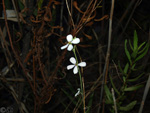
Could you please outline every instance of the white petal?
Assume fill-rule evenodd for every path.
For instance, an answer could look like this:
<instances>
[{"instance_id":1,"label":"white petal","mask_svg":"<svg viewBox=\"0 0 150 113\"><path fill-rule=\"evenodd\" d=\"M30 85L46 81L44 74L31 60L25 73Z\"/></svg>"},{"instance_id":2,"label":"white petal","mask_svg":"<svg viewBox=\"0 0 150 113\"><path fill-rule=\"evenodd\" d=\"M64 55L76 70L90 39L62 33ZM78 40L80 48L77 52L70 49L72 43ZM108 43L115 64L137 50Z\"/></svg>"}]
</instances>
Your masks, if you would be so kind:
<instances>
[{"instance_id":1,"label":"white petal","mask_svg":"<svg viewBox=\"0 0 150 113\"><path fill-rule=\"evenodd\" d=\"M66 48L67 48L68 44L65 45L61 47L62 50Z\"/></svg>"},{"instance_id":2,"label":"white petal","mask_svg":"<svg viewBox=\"0 0 150 113\"><path fill-rule=\"evenodd\" d=\"M73 73L76 74L78 73L78 69L76 65L73 70Z\"/></svg>"},{"instance_id":3,"label":"white petal","mask_svg":"<svg viewBox=\"0 0 150 113\"><path fill-rule=\"evenodd\" d=\"M70 43L67 49L69 51L71 51L73 49L73 45L71 44Z\"/></svg>"},{"instance_id":4,"label":"white petal","mask_svg":"<svg viewBox=\"0 0 150 113\"><path fill-rule=\"evenodd\" d=\"M71 63L75 65L76 63L76 59L73 57L71 57L70 60Z\"/></svg>"},{"instance_id":5,"label":"white petal","mask_svg":"<svg viewBox=\"0 0 150 113\"><path fill-rule=\"evenodd\" d=\"M78 64L78 66L85 67L86 66L86 62L82 62Z\"/></svg>"},{"instance_id":6,"label":"white petal","mask_svg":"<svg viewBox=\"0 0 150 113\"><path fill-rule=\"evenodd\" d=\"M68 34L66 38L68 42L71 42L73 38L73 37L70 33L69 36Z\"/></svg>"},{"instance_id":7,"label":"white petal","mask_svg":"<svg viewBox=\"0 0 150 113\"><path fill-rule=\"evenodd\" d=\"M74 40L70 43L74 44L78 44L80 41L80 39L78 38L74 38L76 39L72 39Z\"/></svg>"},{"instance_id":8,"label":"white petal","mask_svg":"<svg viewBox=\"0 0 150 113\"><path fill-rule=\"evenodd\" d=\"M76 89L78 90L76 94L75 95L76 98L80 93L80 88Z\"/></svg>"},{"instance_id":9,"label":"white petal","mask_svg":"<svg viewBox=\"0 0 150 113\"><path fill-rule=\"evenodd\" d=\"M77 88L78 91L80 91L80 88Z\"/></svg>"},{"instance_id":10,"label":"white petal","mask_svg":"<svg viewBox=\"0 0 150 113\"><path fill-rule=\"evenodd\" d=\"M67 71L68 70L72 69L75 65L68 65L67 67Z\"/></svg>"}]
</instances>

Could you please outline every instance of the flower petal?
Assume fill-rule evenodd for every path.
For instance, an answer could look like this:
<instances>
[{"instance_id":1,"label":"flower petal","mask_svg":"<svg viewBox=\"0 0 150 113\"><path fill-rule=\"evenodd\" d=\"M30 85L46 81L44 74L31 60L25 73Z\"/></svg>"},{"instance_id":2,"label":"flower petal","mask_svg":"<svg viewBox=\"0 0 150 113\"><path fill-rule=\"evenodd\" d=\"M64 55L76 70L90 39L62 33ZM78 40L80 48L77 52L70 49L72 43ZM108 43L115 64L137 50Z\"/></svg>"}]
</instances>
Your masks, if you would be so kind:
<instances>
[{"instance_id":1,"label":"flower petal","mask_svg":"<svg viewBox=\"0 0 150 113\"><path fill-rule=\"evenodd\" d=\"M73 45L71 44L70 43L67 49L69 51L71 51L73 49Z\"/></svg>"},{"instance_id":2,"label":"flower petal","mask_svg":"<svg viewBox=\"0 0 150 113\"><path fill-rule=\"evenodd\" d=\"M67 48L68 44L67 44L63 46L62 45L61 50L62 50L66 48Z\"/></svg>"},{"instance_id":3,"label":"flower petal","mask_svg":"<svg viewBox=\"0 0 150 113\"><path fill-rule=\"evenodd\" d=\"M71 63L75 65L76 63L76 59L73 57L71 57L70 60Z\"/></svg>"},{"instance_id":4,"label":"flower petal","mask_svg":"<svg viewBox=\"0 0 150 113\"><path fill-rule=\"evenodd\" d=\"M77 88L78 91L80 91L80 88Z\"/></svg>"},{"instance_id":5,"label":"flower petal","mask_svg":"<svg viewBox=\"0 0 150 113\"><path fill-rule=\"evenodd\" d=\"M78 64L78 66L83 67L87 66L86 65L86 62L82 62Z\"/></svg>"},{"instance_id":6,"label":"flower petal","mask_svg":"<svg viewBox=\"0 0 150 113\"><path fill-rule=\"evenodd\" d=\"M66 38L68 42L71 42L73 39L73 37L70 33L69 36L68 34Z\"/></svg>"},{"instance_id":7,"label":"flower petal","mask_svg":"<svg viewBox=\"0 0 150 113\"><path fill-rule=\"evenodd\" d=\"M76 65L73 70L73 73L76 74L78 73L78 69Z\"/></svg>"},{"instance_id":8,"label":"flower petal","mask_svg":"<svg viewBox=\"0 0 150 113\"><path fill-rule=\"evenodd\" d=\"M67 67L67 71L68 70L72 69L75 65L68 65Z\"/></svg>"},{"instance_id":9,"label":"flower petal","mask_svg":"<svg viewBox=\"0 0 150 113\"><path fill-rule=\"evenodd\" d=\"M72 39L74 40L70 43L74 44L78 44L80 41L80 39L78 38L74 38L76 39Z\"/></svg>"},{"instance_id":10,"label":"flower petal","mask_svg":"<svg viewBox=\"0 0 150 113\"><path fill-rule=\"evenodd\" d=\"M77 90L77 94L76 92L75 97L77 97L80 93L80 88L78 88Z\"/></svg>"}]
</instances>

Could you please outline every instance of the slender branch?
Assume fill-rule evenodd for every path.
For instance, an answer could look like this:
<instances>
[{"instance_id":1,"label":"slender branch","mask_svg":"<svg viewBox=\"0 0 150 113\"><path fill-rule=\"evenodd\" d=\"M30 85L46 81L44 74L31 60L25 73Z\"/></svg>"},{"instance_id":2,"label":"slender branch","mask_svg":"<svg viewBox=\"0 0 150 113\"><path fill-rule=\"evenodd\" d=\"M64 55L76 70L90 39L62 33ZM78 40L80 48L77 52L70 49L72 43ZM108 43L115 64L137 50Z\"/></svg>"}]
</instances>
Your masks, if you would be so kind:
<instances>
[{"instance_id":1,"label":"slender branch","mask_svg":"<svg viewBox=\"0 0 150 113\"><path fill-rule=\"evenodd\" d=\"M23 70L23 72L24 72L29 83L32 89L34 89L32 84L28 76L28 74L26 70L21 62L20 58L16 51L15 50L13 45L12 40L9 29L7 19L5 7L5 3L4 0L2 0L3 7L4 17L5 23L7 30L10 43L11 48L15 56L15 57Z\"/></svg>"},{"instance_id":2,"label":"slender branch","mask_svg":"<svg viewBox=\"0 0 150 113\"><path fill-rule=\"evenodd\" d=\"M75 27L73 19L69 8L68 1L69 0L66 0L66 4L69 15L70 15L73 26L74 30L75 28Z\"/></svg>"},{"instance_id":3,"label":"slender branch","mask_svg":"<svg viewBox=\"0 0 150 113\"><path fill-rule=\"evenodd\" d=\"M120 36L122 36L122 35L125 31L127 27L129 24L130 20L131 20L136 8L137 8L137 7L141 2L141 0L138 0L133 8L133 9L129 17L123 30L123 31Z\"/></svg>"},{"instance_id":4,"label":"slender branch","mask_svg":"<svg viewBox=\"0 0 150 113\"><path fill-rule=\"evenodd\" d=\"M150 75L149 75L146 85L143 96L142 100L139 111L138 113L142 113L145 101L147 95L150 88Z\"/></svg>"},{"instance_id":5,"label":"slender branch","mask_svg":"<svg viewBox=\"0 0 150 113\"><path fill-rule=\"evenodd\" d=\"M117 113L117 109L115 96L113 87L111 91L112 91L112 93L114 104L115 113Z\"/></svg>"},{"instance_id":6,"label":"slender branch","mask_svg":"<svg viewBox=\"0 0 150 113\"><path fill-rule=\"evenodd\" d=\"M12 0L12 3L17 17L19 29L21 33L21 37L22 37L23 33L20 21L18 10L17 11L16 5L14 0Z\"/></svg>"},{"instance_id":7,"label":"slender branch","mask_svg":"<svg viewBox=\"0 0 150 113\"><path fill-rule=\"evenodd\" d=\"M105 65L103 71L102 85L101 89L100 98L100 105L102 102L103 95L104 85L105 77L107 76L109 63L110 51L111 40L112 30L112 21L114 8L114 4L115 0L112 0L111 8L110 13L109 26L109 32L108 41L108 45L106 57ZM100 107L99 105L98 113L100 112L101 105Z\"/></svg>"}]
</instances>

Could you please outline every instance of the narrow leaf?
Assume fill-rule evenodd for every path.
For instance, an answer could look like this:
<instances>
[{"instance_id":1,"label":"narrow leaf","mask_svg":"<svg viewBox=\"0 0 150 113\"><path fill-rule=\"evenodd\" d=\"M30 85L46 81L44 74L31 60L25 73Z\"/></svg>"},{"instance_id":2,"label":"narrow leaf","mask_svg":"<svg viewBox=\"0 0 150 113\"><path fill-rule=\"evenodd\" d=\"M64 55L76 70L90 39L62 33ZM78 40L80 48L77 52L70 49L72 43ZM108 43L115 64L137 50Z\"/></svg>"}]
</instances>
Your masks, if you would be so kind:
<instances>
[{"instance_id":1,"label":"narrow leaf","mask_svg":"<svg viewBox=\"0 0 150 113\"><path fill-rule=\"evenodd\" d=\"M132 63L130 54L127 48L127 40L125 40L125 52L127 56L130 63L131 64Z\"/></svg>"},{"instance_id":2,"label":"narrow leaf","mask_svg":"<svg viewBox=\"0 0 150 113\"><path fill-rule=\"evenodd\" d=\"M136 50L138 46L138 39L136 29L134 32L134 38L133 42L134 50Z\"/></svg>"},{"instance_id":3,"label":"narrow leaf","mask_svg":"<svg viewBox=\"0 0 150 113\"><path fill-rule=\"evenodd\" d=\"M136 49L136 51L135 49L131 55L132 58L135 59L138 53L138 49Z\"/></svg>"},{"instance_id":4,"label":"narrow leaf","mask_svg":"<svg viewBox=\"0 0 150 113\"><path fill-rule=\"evenodd\" d=\"M118 95L120 95L119 91L117 89L114 84L111 76L109 75L112 86L115 91Z\"/></svg>"},{"instance_id":5,"label":"narrow leaf","mask_svg":"<svg viewBox=\"0 0 150 113\"><path fill-rule=\"evenodd\" d=\"M108 85L104 85L104 89L106 94L106 96L110 102L112 99L112 95L108 87L106 86Z\"/></svg>"},{"instance_id":6,"label":"narrow leaf","mask_svg":"<svg viewBox=\"0 0 150 113\"><path fill-rule=\"evenodd\" d=\"M137 69L134 69L136 65L136 63L134 63L131 68L132 71L133 69L133 71Z\"/></svg>"},{"instance_id":7,"label":"narrow leaf","mask_svg":"<svg viewBox=\"0 0 150 113\"><path fill-rule=\"evenodd\" d=\"M144 86L142 85L139 85L130 87L124 89L124 91L133 91L138 89Z\"/></svg>"},{"instance_id":8,"label":"narrow leaf","mask_svg":"<svg viewBox=\"0 0 150 113\"><path fill-rule=\"evenodd\" d=\"M124 74L128 74L127 73L129 67L129 63L128 62L125 66L124 70Z\"/></svg>"},{"instance_id":9,"label":"narrow leaf","mask_svg":"<svg viewBox=\"0 0 150 113\"><path fill-rule=\"evenodd\" d=\"M126 77L124 75L123 77L123 81L125 84L126 80Z\"/></svg>"},{"instance_id":10,"label":"narrow leaf","mask_svg":"<svg viewBox=\"0 0 150 113\"><path fill-rule=\"evenodd\" d=\"M133 79L129 79L126 81L130 82L134 82L138 80L144 73L141 74L135 78Z\"/></svg>"},{"instance_id":11,"label":"narrow leaf","mask_svg":"<svg viewBox=\"0 0 150 113\"><path fill-rule=\"evenodd\" d=\"M121 69L120 61L118 61L118 66L120 70L121 73L124 74L124 72L122 68Z\"/></svg>"},{"instance_id":12,"label":"narrow leaf","mask_svg":"<svg viewBox=\"0 0 150 113\"><path fill-rule=\"evenodd\" d=\"M143 47L143 45L147 42L143 42L138 48L138 50L142 49L140 48Z\"/></svg>"},{"instance_id":13,"label":"narrow leaf","mask_svg":"<svg viewBox=\"0 0 150 113\"><path fill-rule=\"evenodd\" d=\"M135 59L135 62L139 60L145 56L149 48L149 47L148 43L146 46L147 46L146 50L140 55Z\"/></svg>"},{"instance_id":14,"label":"narrow leaf","mask_svg":"<svg viewBox=\"0 0 150 113\"><path fill-rule=\"evenodd\" d=\"M124 107L122 107L118 108L122 111L128 111L132 110L135 105L136 105L137 101L132 101L131 103Z\"/></svg>"},{"instance_id":15,"label":"narrow leaf","mask_svg":"<svg viewBox=\"0 0 150 113\"><path fill-rule=\"evenodd\" d=\"M39 0L38 3L38 9L42 9L41 8L43 4L43 0Z\"/></svg>"},{"instance_id":16,"label":"narrow leaf","mask_svg":"<svg viewBox=\"0 0 150 113\"><path fill-rule=\"evenodd\" d=\"M132 49L133 52L133 47L130 40L129 41L130 48Z\"/></svg>"},{"instance_id":17,"label":"narrow leaf","mask_svg":"<svg viewBox=\"0 0 150 113\"><path fill-rule=\"evenodd\" d=\"M89 100L87 109L85 113L89 113L92 106L93 99L94 93L94 92L90 95L90 99Z\"/></svg>"},{"instance_id":18,"label":"narrow leaf","mask_svg":"<svg viewBox=\"0 0 150 113\"><path fill-rule=\"evenodd\" d=\"M143 53L149 46L149 44L146 44L144 48L140 51L137 53L139 54Z\"/></svg>"}]
</instances>

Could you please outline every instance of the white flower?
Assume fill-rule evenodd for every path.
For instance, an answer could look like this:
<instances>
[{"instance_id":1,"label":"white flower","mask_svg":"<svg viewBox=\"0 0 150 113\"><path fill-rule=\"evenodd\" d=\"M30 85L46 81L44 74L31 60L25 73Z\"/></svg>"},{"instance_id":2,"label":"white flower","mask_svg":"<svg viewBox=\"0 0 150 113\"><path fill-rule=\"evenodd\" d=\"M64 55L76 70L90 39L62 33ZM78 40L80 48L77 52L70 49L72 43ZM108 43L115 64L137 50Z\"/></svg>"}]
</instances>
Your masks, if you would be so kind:
<instances>
[{"instance_id":1,"label":"white flower","mask_svg":"<svg viewBox=\"0 0 150 113\"><path fill-rule=\"evenodd\" d=\"M77 97L80 93L80 88L78 88L77 90L77 94L76 92L75 97Z\"/></svg>"},{"instance_id":2,"label":"white flower","mask_svg":"<svg viewBox=\"0 0 150 113\"><path fill-rule=\"evenodd\" d=\"M71 44L77 44L81 41L80 40L79 38L73 38L73 37L70 33L69 36L68 34L66 38L68 42L66 45L65 45L61 47L61 49L65 49L66 47L69 52L70 51L73 49L73 45ZM68 47L69 48L67 48L67 47Z\"/></svg>"},{"instance_id":3,"label":"white flower","mask_svg":"<svg viewBox=\"0 0 150 113\"><path fill-rule=\"evenodd\" d=\"M76 60L73 56L72 58L71 56L70 61L72 64L73 65L68 65L67 68L69 70L73 68L74 68L73 71L74 74L77 74L78 72L78 66L83 67L87 66L86 65L86 62L82 62L77 64Z\"/></svg>"}]
</instances>

